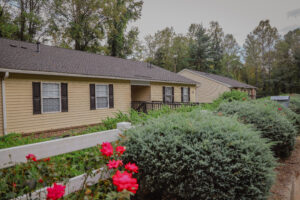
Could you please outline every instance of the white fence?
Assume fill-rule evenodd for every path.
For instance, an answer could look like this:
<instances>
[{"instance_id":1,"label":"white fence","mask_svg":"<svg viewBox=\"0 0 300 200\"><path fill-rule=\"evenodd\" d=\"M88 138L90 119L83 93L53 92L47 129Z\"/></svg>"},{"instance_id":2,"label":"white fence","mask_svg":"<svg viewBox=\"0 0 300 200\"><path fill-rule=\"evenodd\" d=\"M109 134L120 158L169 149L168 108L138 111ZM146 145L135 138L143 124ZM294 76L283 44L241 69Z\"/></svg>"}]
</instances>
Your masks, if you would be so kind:
<instances>
[{"instance_id":1,"label":"white fence","mask_svg":"<svg viewBox=\"0 0 300 200\"><path fill-rule=\"evenodd\" d=\"M15 165L19 163L23 163L27 162L26 157L29 153L36 155L37 159L41 159L63 154L92 147L105 142L112 142L117 140L122 132L130 128L131 124L127 122L117 123L117 129L99 132L83 135L53 140L49 141L26 145L9 148L5 149L0 149L0 169L9 167ZM66 186L65 196L81 189L83 184L86 177L86 173L81 175L70 179ZM108 178L108 174L102 173L102 169L94 170L93 175L87 178L87 183L90 185L96 184L100 178L104 179ZM46 199L46 188L43 188L31 194L31 198ZM24 195L24 196L16 198L19 200L26 200L28 195Z\"/></svg>"}]
</instances>

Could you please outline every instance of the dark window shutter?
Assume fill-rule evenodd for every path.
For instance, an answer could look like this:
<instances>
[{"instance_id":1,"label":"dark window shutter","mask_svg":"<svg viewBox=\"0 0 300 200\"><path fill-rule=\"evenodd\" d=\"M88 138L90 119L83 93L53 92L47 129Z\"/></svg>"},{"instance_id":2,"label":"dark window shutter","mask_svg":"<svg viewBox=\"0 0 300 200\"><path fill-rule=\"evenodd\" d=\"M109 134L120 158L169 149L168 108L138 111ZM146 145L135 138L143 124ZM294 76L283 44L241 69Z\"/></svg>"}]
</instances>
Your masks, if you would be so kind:
<instances>
[{"instance_id":1,"label":"dark window shutter","mask_svg":"<svg viewBox=\"0 0 300 200\"><path fill-rule=\"evenodd\" d=\"M190 102L190 87L188 87L188 102Z\"/></svg>"},{"instance_id":2,"label":"dark window shutter","mask_svg":"<svg viewBox=\"0 0 300 200\"><path fill-rule=\"evenodd\" d=\"M174 103L174 87L172 87L172 103Z\"/></svg>"},{"instance_id":3,"label":"dark window shutter","mask_svg":"<svg viewBox=\"0 0 300 200\"><path fill-rule=\"evenodd\" d=\"M181 88L181 102L183 102L183 95L184 97L183 92L184 88L182 86Z\"/></svg>"},{"instance_id":4,"label":"dark window shutter","mask_svg":"<svg viewBox=\"0 0 300 200\"><path fill-rule=\"evenodd\" d=\"M163 98L163 102L165 102L165 86L163 86L162 89Z\"/></svg>"},{"instance_id":5,"label":"dark window shutter","mask_svg":"<svg viewBox=\"0 0 300 200\"><path fill-rule=\"evenodd\" d=\"M68 112L68 84L66 83L61 83L61 111L64 112Z\"/></svg>"},{"instance_id":6,"label":"dark window shutter","mask_svg":"<svg viewBox=\"0 0 300 200\"><path fill-rule=\"evenodd\" d=\"M95 84L90 84L90 110L95 110L96 109L96 105L95 92Z\"/></svg>"},{"instance_id":7,"label":"dark window shutter","mask_svg":"<svg viewBox=\"0 0 300 200\"><path fill-rule=\"evenodd\" d=\"M39 82L33 82L32 85L33 102L33 114L41 114L41 83Z\"/></svg>"},{"instance_id":8,"label":"dark window shutter","mask_svg":"<svg viewBox=\"0 0 300 200\"><path fill-rule=\"evenodd\" d=\"M109 108L114 108L114 93L113 84L109 84Z\"/></svg>"}]
</instances>

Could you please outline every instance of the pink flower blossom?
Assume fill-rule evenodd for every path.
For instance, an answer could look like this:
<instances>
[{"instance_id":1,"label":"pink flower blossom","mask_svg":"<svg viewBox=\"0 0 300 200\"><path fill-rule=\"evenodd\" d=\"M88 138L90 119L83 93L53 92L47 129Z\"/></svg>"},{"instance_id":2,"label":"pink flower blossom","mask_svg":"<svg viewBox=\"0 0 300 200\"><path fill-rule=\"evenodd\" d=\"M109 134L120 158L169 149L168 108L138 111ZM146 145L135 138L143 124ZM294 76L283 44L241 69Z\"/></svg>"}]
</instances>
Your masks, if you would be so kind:
<instances>
[{"instance_id":1,"label":"pink flower blossom","mask_svg":"<svg viewBox=\"0 0 300 200\"><path fill-rule=\"evenodd\" d=\"M47 188L48 193L47 196L47 200L56 200L62 197L63 197L63 196L65 192L65 188L66 186L56 184L55 182L53 187Z\"/></svg>"},{"instance_id":2,"label":"pink flower blossom","mask_svg":"<svg viewBox=\"0 0 300 200\"><path fill-rule=\"evenodd\" d=\"M112 177L113 181L113 184L117 186L117 191L122 192L120 191L127 190L135 194L138 188L137 180L136 178L132 178L132 174L125 171L123 173L118 170L114 176Z\"/></svg>"},{"instance_id":3,"label":"pink flower blossom","mask_svg":"<svg viewBox=\"0 0 300 200\"><path fill-rule=\"evenodd\" d=\"M110 169L114 168L118 168L118 167L123 165L123 162L120 160L112 160L111 162L111 159L107 165L109 168Z\"/></svg>"},{"instance_id":4,"label":"pink flower blossom","mask_svg":"<svg viewBox=\"0 0 300 200\"><path fill-rule=\"evenodd\" d=\"M113 148L111 144L107 142L103 142L105 143L102 143L101 148L101 150L100 150L102 154L103 155L109 157L113 155Z\"/></svg>"},{"instance_id":5,"label":"pink flower blossom","mask_svg":"<svg viewBox=\"0 0 300 200\"><path fill-rule=\"evenodd\" d=\"M278 111L281 111L283 109L280 107L279 106Z\"/></svg>"},{"instance_id":6,"label":"pink flower blossom","mask_svg":"<svg viewBox=\"0 0 300 200\"><path fill-rule=\"evenodd\" d=\"M130 172L138 173L138 166L136 164L132 163L128 162L130 163L128 163L125 165L125 169L129 171Z\"/></svg>"},{"instance_id":7,"label":"pink flower blossom","mask_svg":"<svg viewBox=\"0 0 300 200\"><path fill-rule=\"evenodd\" d=\"M28 154L26 157L27 160L31 160L35 162L37 161L36 156L33 154Z\"/></svg>"},{"instance_id":8,"label":"pink flower blossom","mask_svg":"<svg viewBox=\"0 0 300 200\"><path fill-rule=\"evenodd\" d=\"M127 148L123 146L119 146L117 147L116 148L117 153L118 151L118 155L122 155L126 149Z\"/></svg>"}]
</instances>

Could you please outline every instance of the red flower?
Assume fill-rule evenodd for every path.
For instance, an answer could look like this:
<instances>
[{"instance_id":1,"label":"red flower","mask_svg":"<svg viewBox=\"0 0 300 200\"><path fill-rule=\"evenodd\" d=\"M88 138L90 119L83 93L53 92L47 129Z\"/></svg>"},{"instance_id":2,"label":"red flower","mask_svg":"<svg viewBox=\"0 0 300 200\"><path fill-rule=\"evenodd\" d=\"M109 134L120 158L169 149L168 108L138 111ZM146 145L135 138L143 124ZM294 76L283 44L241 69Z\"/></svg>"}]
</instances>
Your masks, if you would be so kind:
<instances>
[{"instance_id":1,"label":"red flower","mask_svg":"<svg viewBox=\"0 0 300 200\"><path fill-rule=\"evenodd\" d=\"M109 157L113 155L113 148L111 144L107 142L103 142L105 143L102 143L102 147L100 151L101 151L102 155L107 156Z\"/></svg>"},{"instance_id":2,"label":"red flower","mask_svg":"<svg viewBox=\"0 0 300 200\"><path fill-rule=\"evenodd\" d=\"M136 164L132 163L132 165L130 162L125 165L125 169L126 169L130 172L138 173L138 166Z\"/></svg>"},{"instance_id":3,"label":"red flower","mask_svg":"<svg viewBox=\"0 0 300 200\"><path fill-rule=\"evenodd\" d=\"M279 106L278 111L281 111L283 109L280 107Z\"/></svg>"},{"instance_id":4,"label":"red flower","mask_svg":"<svg viewBox=\"0 0 300 200\"><path fill-rule=\"evenodd\" d=\"M65 187L67 186L60 185L56 185L58 184L54 183L54 186L49 188L47 188L48 193L47 196L47 200L56 200L62 197L63 197L63 196L65 192Z\"/></svg>"},{"instance_id":5,"label":"red flower","mask_svg":"<svg viewBox=\"0 0 300 200\"><path fill-rule=\"evenodd\" d=\"M113 181L113 184L117 186L117 191L122 192L120 191L127 190L135 194L138 188L137 180L136 178L132 178L132 174L125 171L123 173L118 170L114 176L112 177Z\"/></svg>"},{"instance_id":6,"label":"red flower","mask_svg":"<svg viewBox=\"0 0 300 200\"><path fill-rule=\"evenodd\" d=\"M111 160L113 161L108 161L110 162L106 165L110 168L108 169L114 168L118 168L118 167L123 165L123 162L120 160Z\"/></svg>"},{"instance_id":7,"label":"red flower","mask_svg":"<svg viewBox=\"0 0 300 200\"><path fill-rule=\"evenodd\" d=\"M37 161L36 156L33 154L28 154L26 157L27 160L31 160L35 162Z\"/></svg>"},{"instance_id":8,"label":"red flower","mask_svg":"<svg viewBox=\"0 0 300 200\"><path fill-rule=\"evenodd\" d=\"M39 183L43 183L44 182L43 179L39 179Z\"/></svg>"},{"instance_id":9,"label":"red flower","mask_svg":"<svg viewBox=\"0 0 300 200\"><path fill-rule=\"evenodd\" d=\"M50 158L48 157L49 158L45 158L44 161L46 162L50 161Z\"/></svg>"},{"instance_id":10,"label":"red flower","mask_svg":"<svg viewBox=\"0 0 300 200\"><path fill-rule=\"evenodd\" d=\"M118 155L122 155L126 149L127 148L123 146L119 146L117 147L116 148L117 153L118 151Z\"/></svg>"},{"instance_id":11,"label":"red flower","mask_svg":"<svg viewBox=\"0 0 300 200\"><path fill-rule=\"evenodd\" d=\"M16 183L14 183L12 185L14 189L16 187Z\"/></svg>"}]
</instances>

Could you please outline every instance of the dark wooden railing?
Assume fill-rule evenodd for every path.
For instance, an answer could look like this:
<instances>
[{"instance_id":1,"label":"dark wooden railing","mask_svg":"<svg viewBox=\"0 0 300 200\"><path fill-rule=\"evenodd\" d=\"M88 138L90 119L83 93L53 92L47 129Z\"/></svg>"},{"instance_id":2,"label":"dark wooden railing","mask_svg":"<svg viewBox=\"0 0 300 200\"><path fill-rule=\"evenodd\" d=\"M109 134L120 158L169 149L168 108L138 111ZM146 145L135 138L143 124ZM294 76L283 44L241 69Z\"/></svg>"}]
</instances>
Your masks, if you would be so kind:
<instances>
[{"instance_id":1,"label":"dark wooden railing","mask_svg":"<svg viewBox=\"0 0 300 200\"><path fill-rule=\"evenodd\" d=\"M147 113L150 110L156 110L160 109L164 106L168 106L169 108L174 109L178 108L182 106L195 106L200 104L198 103L194 103L190 102L186 103L178 102L171 103L156 101L147 102L145 101L132 101L131 105L132 109L137 110L135 111Z\"/></svg>"}]
</instances>

